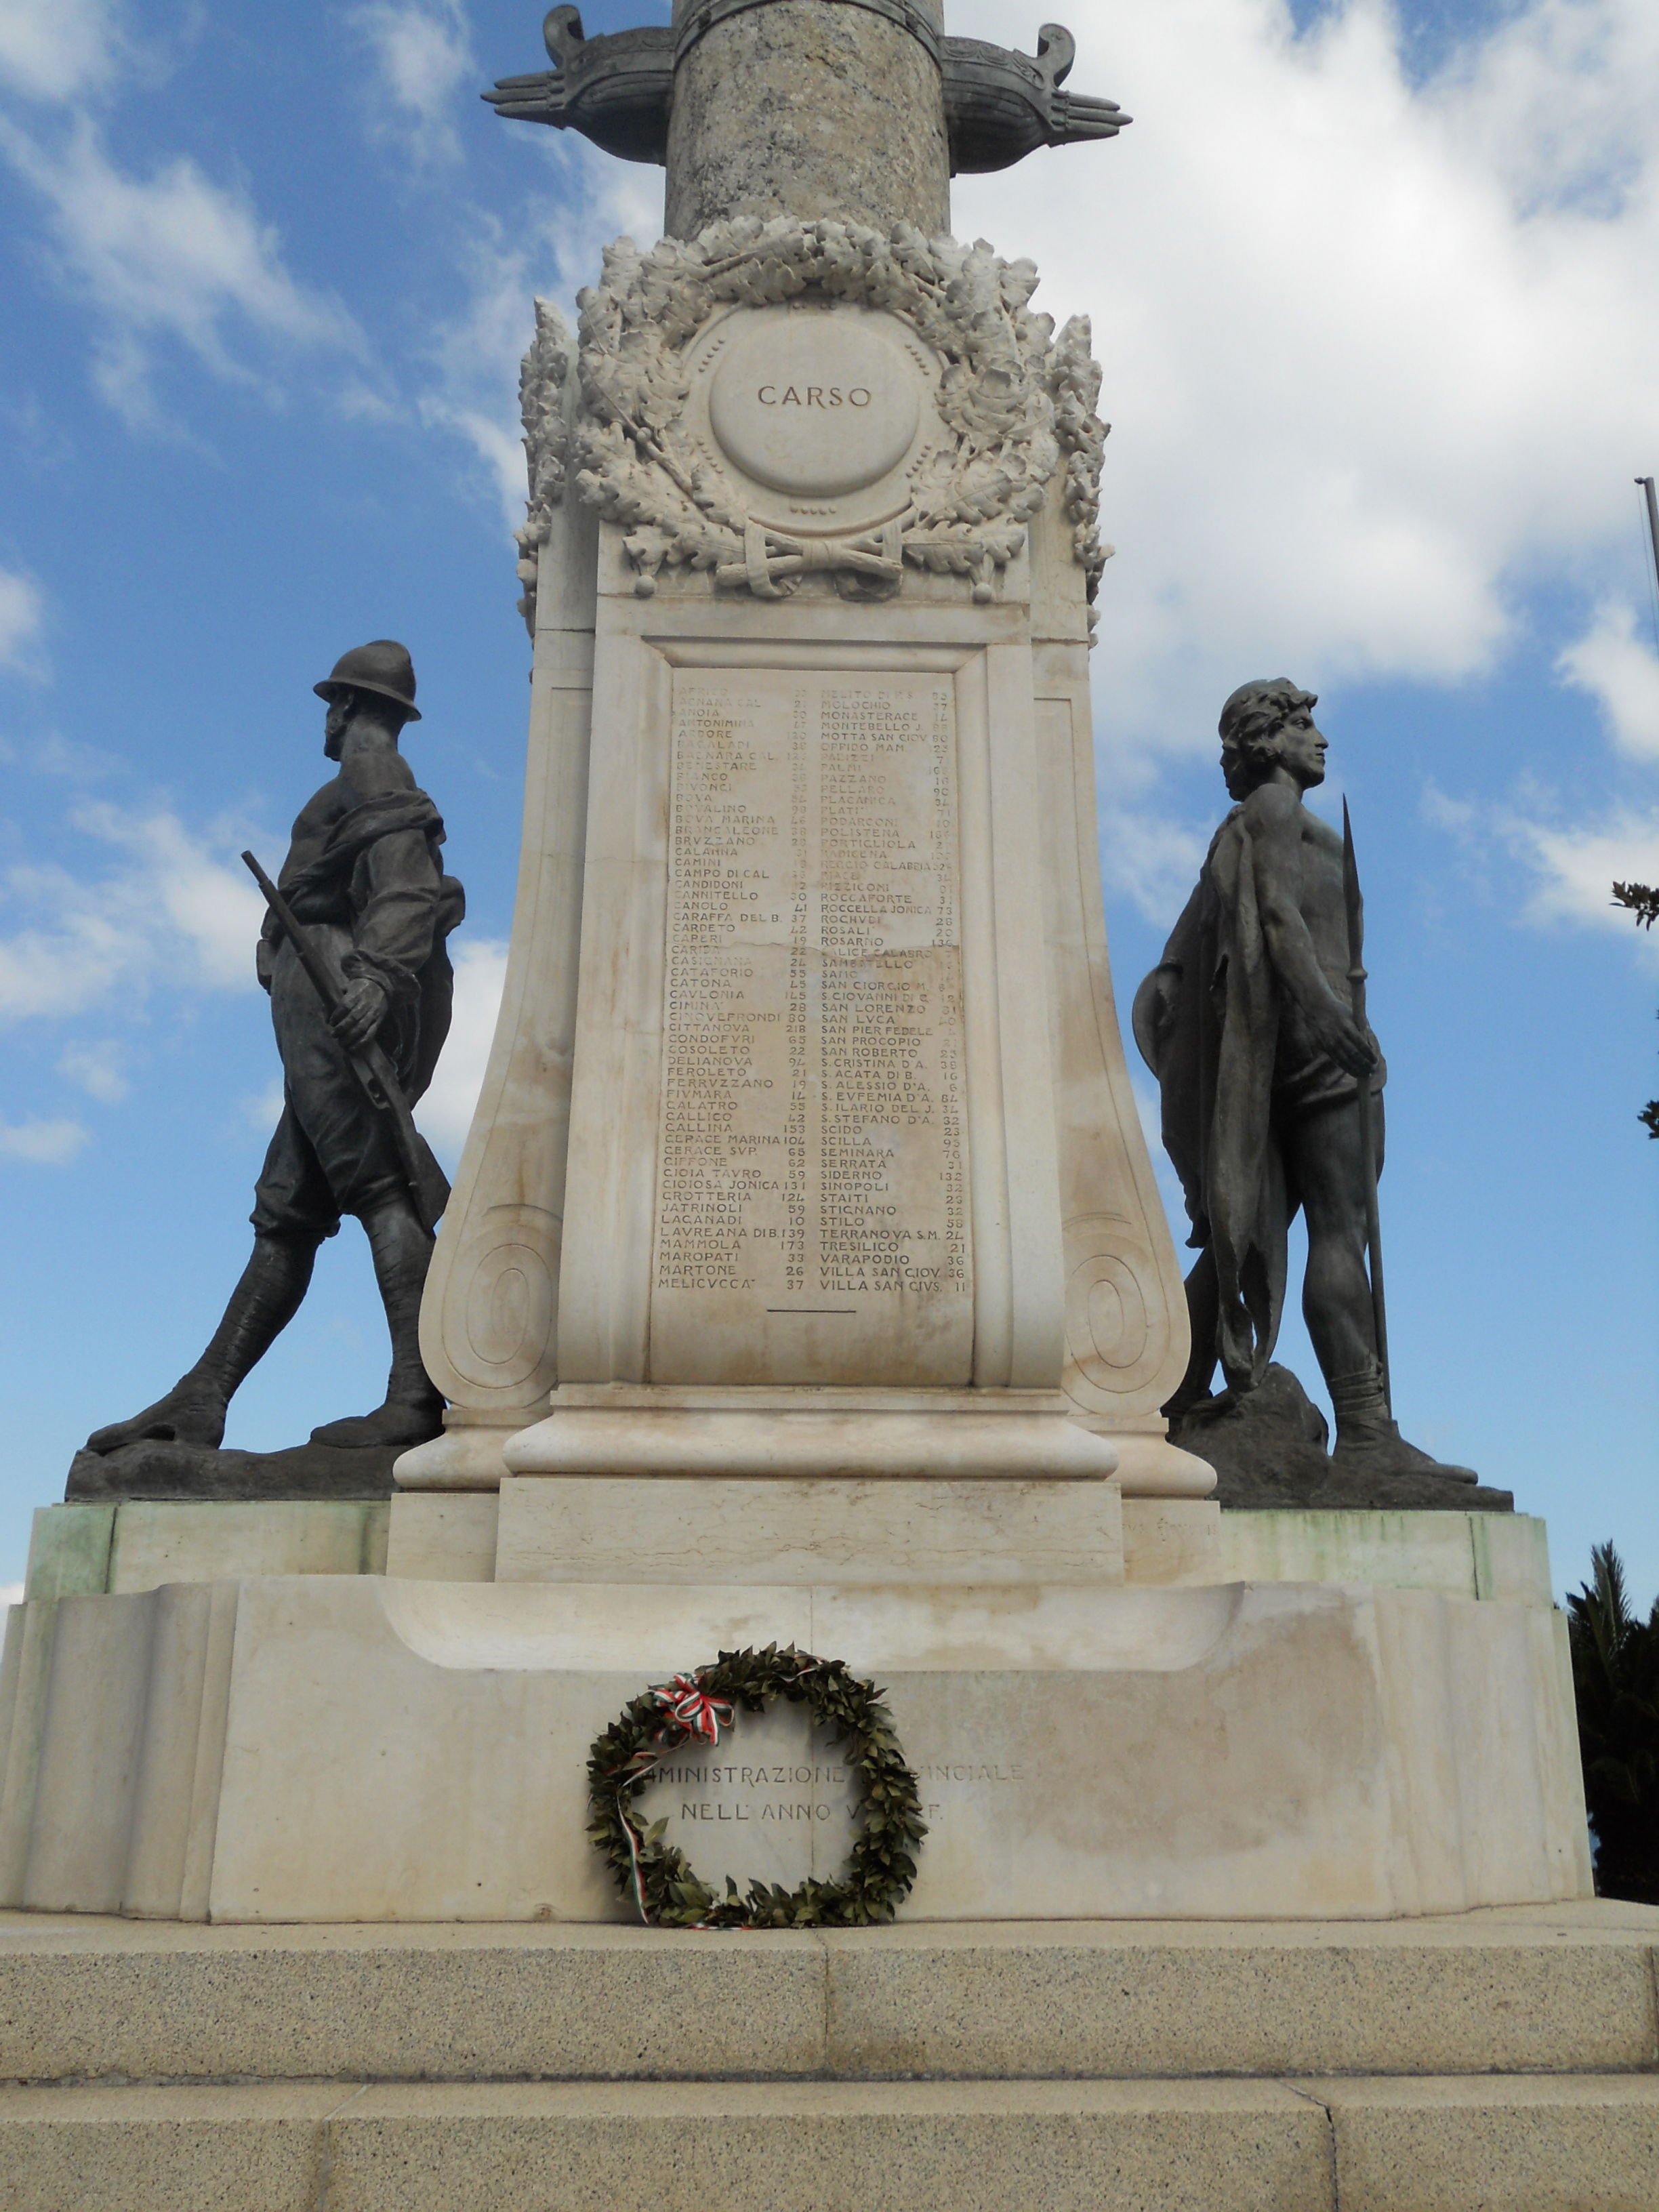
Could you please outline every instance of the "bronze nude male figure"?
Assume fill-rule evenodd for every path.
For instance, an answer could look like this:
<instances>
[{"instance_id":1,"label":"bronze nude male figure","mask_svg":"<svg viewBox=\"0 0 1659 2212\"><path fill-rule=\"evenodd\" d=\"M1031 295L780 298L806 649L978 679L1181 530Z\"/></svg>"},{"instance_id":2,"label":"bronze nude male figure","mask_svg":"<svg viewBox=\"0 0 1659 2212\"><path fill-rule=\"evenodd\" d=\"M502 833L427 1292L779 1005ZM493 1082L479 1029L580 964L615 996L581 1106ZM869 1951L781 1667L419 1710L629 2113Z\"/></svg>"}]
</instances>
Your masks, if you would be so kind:
<instances>
[{"instance_id":1,"label":"bronze nude male figure","mask_svg":"<svg viewBox=\"0 0 1659 2212\"><path fill-rule=\"evenodd\" d=\"M1384 1062L1374 1034L1355 1019L1352 991L1361 946L1350 944L1342 838L1303 803L1324 778L1327 740L1312 720L1315 696L1281 678L1244 684L1227 699L1220 718L1223 771L1234 805L1213 838L1197 885L1133 1010L1135 1040L1160 1085L1164 1144L1181 1177L1198 1256L1186 1283L1194 1346L1188 1372L1165 1413L1200 1454L1205 1424L1245 1413L1267 1376L1286 1295L1288 1226L1300 1209L1309 1237L1303 1311L1337 1419L1331 1466L1364 1477L1475 1482L1469 1470L1443 1466L1403 1439L1392 1415L1366 1261L1368 1208L1381 1159ZM1225 1389L1209 1395L1218 1359Z\"/></svg>"},{"instance_id":2,"label":"bronze nude male figure","mask_svg":"<svg viewBox=\"0 0 1659 2212\"><path fill-rule=\"evenodd\" d=\"M283 926L269 913L258 946L258 975L267 991L284 1075L284 1107L256 1187L253 1251L207 1349L168 1393L137 1416L94 1432L87 1450L103 1458L137 1443L218 1448L231 1396L301 1306L319 1244L354 1213L368 1234L393 1353L385 1401L373 1412L315 1428L312 1443L337 1448L409 1448L441 1431L443 1402L421 1364L417 1332L420 1302L433 1248L430 1196L421 1205L385 1114L376 1112L351 1057L378 1043L407 1102L425 1091L449 1027L453 978L445 942L465 913L463 886L441 870L442 820L398 749L401 728L418 720L412 662L403 646L383 639L348 652L315 690L327 703L323 750L338 770L301 809L278 881L289 910L340 987L331 1014ZM422 1159L441 1200L442 1175L421 1145Z\"/></svg>"}]
</instances>

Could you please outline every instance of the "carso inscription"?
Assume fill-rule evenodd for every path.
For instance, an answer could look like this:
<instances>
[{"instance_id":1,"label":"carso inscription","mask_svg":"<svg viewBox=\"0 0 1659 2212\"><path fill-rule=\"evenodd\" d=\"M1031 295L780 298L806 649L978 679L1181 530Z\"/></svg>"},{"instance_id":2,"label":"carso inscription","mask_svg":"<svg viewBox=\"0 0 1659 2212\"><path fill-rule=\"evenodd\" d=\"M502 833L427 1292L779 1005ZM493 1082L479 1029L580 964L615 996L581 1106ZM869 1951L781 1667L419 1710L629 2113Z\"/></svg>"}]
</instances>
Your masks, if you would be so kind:
<instances>
[{"instance_id":1,"label":"carso inscription","mask_svg":"<svg viewBox=\"0 0 1659 2212\"><path fill-rule=\"evenodd\" d=\"M878 483L910 453L921 423L924 379L916 361L887 318L847 313L763 314L738 329L724 346L709 390L709 422L721 451L756 483L784 493L820 498L841 496Z\"/></svg>"}]
</instances>

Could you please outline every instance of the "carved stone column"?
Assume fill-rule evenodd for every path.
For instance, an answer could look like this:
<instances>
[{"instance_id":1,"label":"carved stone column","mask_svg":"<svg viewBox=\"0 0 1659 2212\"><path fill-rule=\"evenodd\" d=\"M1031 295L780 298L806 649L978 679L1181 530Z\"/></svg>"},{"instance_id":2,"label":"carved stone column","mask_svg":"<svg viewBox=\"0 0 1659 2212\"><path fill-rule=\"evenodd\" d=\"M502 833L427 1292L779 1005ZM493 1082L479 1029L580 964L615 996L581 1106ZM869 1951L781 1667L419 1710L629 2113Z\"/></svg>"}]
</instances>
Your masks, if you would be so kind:
<instances>
[{"instance_id":1,"label":"carved stone column","mask_svg":"<svg viewBox=\"0 0 1659 2212\"><path fill-rule=\"evenodd\" d=\"M902 219L931 235L948 229L950 160L940 71L941 21L938 0L675 0L677 55L667 144L666 233L688 239L714 221L741 216L848 219L883 230Z\"/></svg>"}]
</instances>

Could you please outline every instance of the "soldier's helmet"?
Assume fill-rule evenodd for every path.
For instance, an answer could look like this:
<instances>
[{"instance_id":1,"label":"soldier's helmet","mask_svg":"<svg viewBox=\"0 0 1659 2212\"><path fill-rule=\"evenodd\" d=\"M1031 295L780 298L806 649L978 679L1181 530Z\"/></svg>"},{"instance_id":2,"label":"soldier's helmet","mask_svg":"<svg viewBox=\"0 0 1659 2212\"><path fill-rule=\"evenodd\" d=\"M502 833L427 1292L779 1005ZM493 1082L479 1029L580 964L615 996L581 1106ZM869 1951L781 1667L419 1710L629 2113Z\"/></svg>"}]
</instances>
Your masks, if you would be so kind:
<instances>
[{"instance_id":1,"label":"soldier's helmet","mask_svg":"<svg viewBox=\"0 0 1659 2212\"><path fill-rule=\"evenodd\" d=\"M402 644L392 640L377 640L348 651L337 662L328 678L313 685L317 696L331 702L338 690L346 688L371 691L387 697L404 707L410 721L422 719L415 705L416 681L410 654Z\"/></svg>"}]
</instances>

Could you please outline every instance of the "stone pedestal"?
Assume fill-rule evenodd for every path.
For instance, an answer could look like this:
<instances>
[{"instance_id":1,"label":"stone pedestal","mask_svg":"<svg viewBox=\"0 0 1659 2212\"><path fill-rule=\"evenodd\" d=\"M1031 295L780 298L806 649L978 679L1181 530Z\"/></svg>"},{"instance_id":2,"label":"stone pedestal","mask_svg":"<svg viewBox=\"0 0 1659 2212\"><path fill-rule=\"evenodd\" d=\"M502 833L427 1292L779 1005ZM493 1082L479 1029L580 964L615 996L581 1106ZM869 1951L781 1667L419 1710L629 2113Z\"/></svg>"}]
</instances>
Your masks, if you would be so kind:
<instances>
[{"instance_id":1,"label":"stone pedestal","mask_svg":"<svg viewBox=\"0 0 1659 2212\"><path fill-rule=\"evenodd\" d=\"M787 222L717 228L688 248L613 253L602 294L588 301L580 378L547 343L537 433L585 492L547 508L534 596L538 643L525 853L501 1030L428 1286L422 1335L429 1369L453 1401L447 1436L398 1463L404 1487L457 1491L532 1474L1099 1480L1117 1472L1126 1495L1202 1498L1212 1473L1167 1443L1158 1408L1184 1370L1187 1327L1178 1270L1128 1085L1106 963L1087 690L1088 595L1101 558L1091 520L1101 439L1083 325L1055 340L1024 305L1030 278L979 251L850 231L846 247ZM898 36L878 14L787 3L736 15L705 43L817 16L850 37ZM642 377L676 394L662 427L641 444L623 398Z\"/></svg>"}]
</instances>

